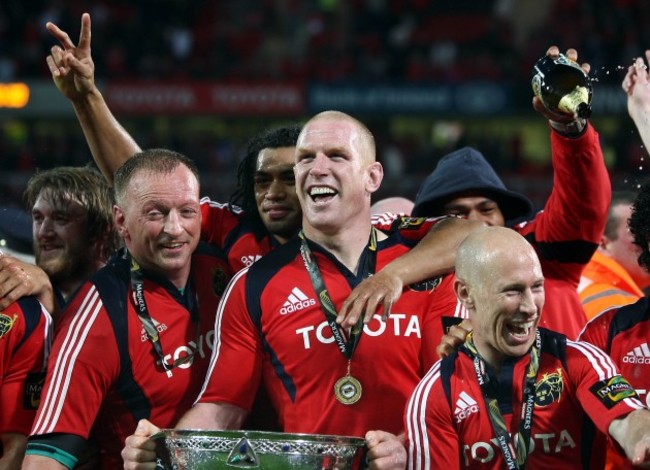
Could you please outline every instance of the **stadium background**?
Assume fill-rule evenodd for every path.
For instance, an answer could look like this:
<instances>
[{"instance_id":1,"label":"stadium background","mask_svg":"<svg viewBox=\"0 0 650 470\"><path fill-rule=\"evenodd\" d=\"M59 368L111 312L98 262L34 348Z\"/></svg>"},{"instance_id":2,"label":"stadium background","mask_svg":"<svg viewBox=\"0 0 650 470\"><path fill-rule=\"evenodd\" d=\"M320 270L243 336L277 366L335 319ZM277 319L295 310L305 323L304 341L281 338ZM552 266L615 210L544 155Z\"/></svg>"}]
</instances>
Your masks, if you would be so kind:
<instances>
[{"instance_id":1,"label":"stadium background","mask_svg":"<svg viewBox=\"0 0 650 470\"><path fill-rule=\"evenodd\" d=\"M160 0L126 1L2 0L0 14L0 206L22 205L21 195L27 180L37 170L59 165L83 165L92 159L69 102L58 95L44 62L53 41L43 26L53 20L77 42L81 12L92 13L92 49L98 83L112 110L142 147L169 147L195 159L202 174L202 193L220 201L227 200L235 185L234 172L248 137L269 126L302 120L324 109L341 109L364 121L375 135L387 176L378 197L396 195L413 198L419 185L443 154L464 145L474 146L486 155L510 188L526 193L540 209L551 188L549 130L545 120L532 110L530 80L533 63L552 45L577 48L582 60L591 63L594 88L592 121L599 131L614 189L634 189L647 175L647 154L626 111L626 102L620 84L628 65L650 45L650 2L642 0L260 0L206 1ZM23 108L7 107L5 83L26 83L30 89L29 103Z\"/></svg>"}]
</instances>

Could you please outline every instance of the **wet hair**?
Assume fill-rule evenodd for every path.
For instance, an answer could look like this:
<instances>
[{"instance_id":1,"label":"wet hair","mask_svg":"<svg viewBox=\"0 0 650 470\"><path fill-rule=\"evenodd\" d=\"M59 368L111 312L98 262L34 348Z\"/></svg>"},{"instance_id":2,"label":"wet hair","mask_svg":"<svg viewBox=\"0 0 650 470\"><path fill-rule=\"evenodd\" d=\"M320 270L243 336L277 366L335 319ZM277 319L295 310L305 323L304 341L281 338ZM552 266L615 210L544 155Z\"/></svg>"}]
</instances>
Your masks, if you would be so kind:
<instances>
[{"instance_id":1,"label":"wet hair","mask_svg":"<svg viewBox=\"0 0 650 470\"><path fill-rule=\"evenodd\" d=\"M36 173L28 182L23 196L30 213L40 195L59 208L66 208L71 200L79 203L86 209L86 233L89 240L103 240L101 252L101 257L108 258L120 245L120 240L113 224L112 209L114 202L113 192L104 177L94 168L90 166L78 167L68 167L62 166Z\"/></svg>"},{"instance_id":2,"label":"wet hair","mask_svg":"<svg viewBox=\"0 0 650 470\"><path fill-rule=\"evenodd\" d=\"M627 224L627 220L623 220L614 214L614 208L620 205L631 205L634 201L637 194L632 191L613 191L611 201L609 207L607 220L604 233L607 238L611 240L618 240L618 229L622 222Z\"/></svg>"},{"instance_id":3,"label":"wet hair","mask_svg":"<svg viewBox=\"0 0 650 470\"><path fill-rule=\"evenodd\" d=\"M166 149L149 149L141 152L137 153L130 158L115 172L114 179L114 183L115 197L118 204L122 201L127 187L135 174L140 171L145 171L155 174L170 174L180 165L186 166L194 175L199 182L199 176L198 169L193 161L187 157L177 152Z\"/></svg>"},{"instance_id":4,"label":"wet hair","mask_svg":"<svg viewBox=\"0 0 650 470\"><path fill-rule=\"evenodd\" d=\"M648 244L650 241L650 180L642 185L632 206L632 210L630 218L628 222L629 228L634 238L634 244L641 248L641 253L637 260L639 265L650 272L650 251Z\"/></svg>"},{"instance_id":5,"label":"wet hair","mask_svg":"<svg viewBox=\"0 0 650 470\"><path fill-rule=\"evenodd\" d=\"M287 147L295 147L302 128L301 124L290 124L282 127L268 129L256 135L248 142L244 156L237 168L237 187L230 197L229 204L241 207L256 231L260 234L266 233L266 229L258 211L255 195L255 175L259 153L263 150L268 148L273 149Z\"/></svg>"}]
</instances>

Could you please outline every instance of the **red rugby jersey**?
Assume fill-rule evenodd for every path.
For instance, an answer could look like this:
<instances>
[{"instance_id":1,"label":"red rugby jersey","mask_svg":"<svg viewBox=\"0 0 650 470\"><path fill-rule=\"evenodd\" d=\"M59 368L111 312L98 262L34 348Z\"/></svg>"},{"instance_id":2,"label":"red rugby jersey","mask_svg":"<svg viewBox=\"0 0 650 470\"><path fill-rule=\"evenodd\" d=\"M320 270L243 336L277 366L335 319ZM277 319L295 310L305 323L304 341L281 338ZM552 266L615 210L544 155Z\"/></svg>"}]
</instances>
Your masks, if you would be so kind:
<instances>
[{"instance_id":1,"label":"red rugby jersey","mask_svg":"<svg viewBox=\"0 0 650 470\"><path fill-rule=\"evenodd\" d=\"M580 336L580 340L590 342L607 352L619 369L622 375L628 379L646 405L650 406L650 334L650 303L647 297L643 297L633 304L608 310L593 318L587 325ZM608 468L624 469L641 468L633 466L628 460L621 457L617 458L614 450L610 448L608 452Z\"/></svg>"},{"instance_id":2,"label":"red rugby jersey","mask_svg":"<svg viewBox=\"0 0 650 470\"><path fill-rule=\"evenodd\" d=\"M204 196L201 200L202 223L201 232L201 239L221 249L226 253L229 265L233 273L249 266L279 244L268 232L256 233L251 224L246 220L242 211L236 206L214 202Z\"/></svg>"},{"instance_id":3,"label":"red rugby jersey","mask_svg":"<svg viewBox=\"0 0 650 470\"><path fill-rule=\"evenodd\" d=\"M213 353L210 369L199 402L225 402L249 410L259 384L264 384L279 415L283 431L363 436L369 429L381 429L394 433L402 431L403 405L419 379L435 359L435 350L443 330L443 317L462 316L466 313L458 303L451 287L453 280L451 276L407 289L393 308L391 317L383 323L377 315L365 327L351 362L351 374L361 382L363 389L362 399L352 405L344 405L336 400L334 390L336 381L345 376L348 362L335 343L300 254L300 240L294 239L258 261L250 268L235 275L226 292L217 317L216 333L218 346ZM351 290L360 280L323 248L310 244L323 276L324 282L335 306L340 306ZM399 221L388 239L379 243L376 269L380 268L409 249L408 237L418 230L427 230L422 223L411 221L398 230Z\"/></svg>"},{"instance_id":4,"label":"red rugby jersey","mask_svg":"<svg viewBox=\"0 0 650 470\"><path fill-rule=\"evenodd\" d=\"M221 249L227 256L228 262L233 273L250 266L256 261L269 252L280 245L269 232L257 233L251 223L247 221L243 213L239 207L216 202L205 197L201 199L202 222L201 229L201 239L206 242ZM373 226L383 231L389 231L396 222L401 226L402 235L411 243L419 241L433 225L445 217L431 218L417 218L403 217L389 213L371 217Z\"/></svg>"},{"instance_id":5,"label":"red rugby jersey","mask_svg":"<svg viewBox=\"0 0 650 470\"><path fill-rule=\"evenodd\" d=\"M610 423L615 419L644 406L633 389L619 374L611 358L590 343L565 341L564 336L540 328L542 336L542 351L536 385L536 393L531 436L532 443L526 469L601 469L604 462L604 440ZM405 418L410 469L504 469L504 459L496 440L473 363L465 348L461 348L456 354L436 363L417 387L408 403ZM529 362L529 354L519 358L512 358L504 362L496 379L498 383L498 402L507 427L514 433L518 428L524 375Z\"/></svg>"},{"instance_id":6,"label":"red rugby jersey","mask_svg":"<svg viewBox=\"0 0 650 470\"><path fill-rule=\"evenodd\" d=\"M34 297L25 297L12 304L0 313L0 434L11 432L28 435L32 425L40 399L40 394L44 379L47 360L51 345L52 320L49 314Z\"/></svg>"},{"instance_id":7,"label":"red rugby jersey","mask_svg":"<svg viewBox=\"0 0 650 470\"><path fill-rule=\"evenodd\" d=\"M28 453L44 442L77 457L82 448L70 448L52 437L72 435L87 439L91 430L100 448L103 469L121 468L122 460L120 454L125 438L132 434L139 418L146 418L162 427L172 427L191 406L201 387L214 345L214 322L218 301L229 277L226 262L200 246L193 255L192 279L183 295L168 281L145 273L144 294L149 312L159 333L165 362L170 365L174 360L193 354L188 362L172 369L171 377L156 363L157 357L135 310L130 282L128 261L122 258L100 270L85 283L69 304L57 329L41 404L28 445ZM198 302L199 325L192 321L190 310Z\"/></svg>"}]
</instances>

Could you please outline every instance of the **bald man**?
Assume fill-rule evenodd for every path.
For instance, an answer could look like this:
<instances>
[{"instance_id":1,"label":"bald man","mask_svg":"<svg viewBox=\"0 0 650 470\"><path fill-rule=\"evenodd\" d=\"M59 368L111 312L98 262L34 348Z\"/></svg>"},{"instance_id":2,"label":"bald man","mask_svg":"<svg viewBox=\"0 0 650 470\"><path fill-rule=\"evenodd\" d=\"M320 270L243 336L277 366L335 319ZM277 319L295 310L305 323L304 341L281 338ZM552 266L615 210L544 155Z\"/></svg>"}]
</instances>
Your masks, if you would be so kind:
<instances>
[{"instance_id":1,"label":"bald man","mask_svg":"<svg viewBox=\"0 0 650 470\"><path fill-rule=\"evenodd\" d=\"M409 199L402 197L388 197L375 202L371 207L371 212L373 216L388 213L407 216L410 215L414 205L414 202Z\"/></svg>"},{"instance_id":2,"label":"bald man","mask_svg":"<svg viewBox=\"0 0 650 470\"><path fill-rule=\"evenodd\" d=\"M619 443L634 464L650 461L650 414L628 382L620 376L611 359L600 350L588 343L568 341L565 336L537 327L545 300L544 281L539 260L532 246L516 232L502 227L486 227L468 236L460 246L457 256L454 289L459 300L469 312L475 329L457 352L436 363L417 387L408 404L405 419L406 423L409 469L510 468L545 469L596 468L604 459L604 441L607 434Z\"/></svg>"}]
</instances>

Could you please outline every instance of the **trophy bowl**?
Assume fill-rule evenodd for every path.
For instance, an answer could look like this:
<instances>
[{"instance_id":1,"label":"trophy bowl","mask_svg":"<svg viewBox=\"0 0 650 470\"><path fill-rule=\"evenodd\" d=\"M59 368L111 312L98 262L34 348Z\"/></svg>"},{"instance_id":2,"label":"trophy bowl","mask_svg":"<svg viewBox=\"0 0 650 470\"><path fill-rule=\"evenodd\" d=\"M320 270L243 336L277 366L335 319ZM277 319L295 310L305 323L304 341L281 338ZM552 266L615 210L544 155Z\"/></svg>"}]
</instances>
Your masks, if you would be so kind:
<instances>
[{"instance_id":1,"label":"trophy bowl","mask_svg":"<svg viewBox=\"0 0 650 470\"><path fill-rule=\"evenodd\" d=\"M267 470L284 469L342 469L356 470L363 468L365 443L362 438L345 436L301 434L255 431L216 431L164 429L151 437L157 442L158 468L179 470L226 469L262 469Z\"/></svg>"}]
</instances>

